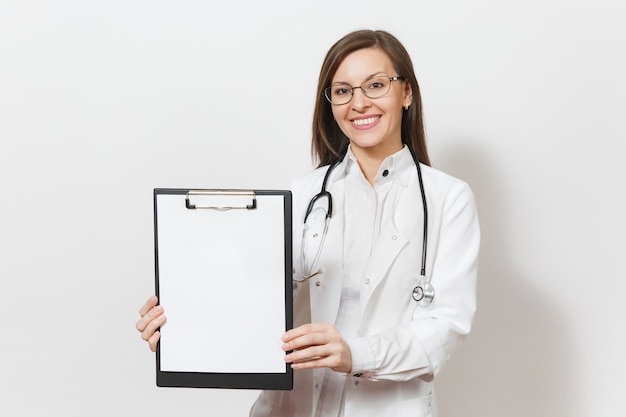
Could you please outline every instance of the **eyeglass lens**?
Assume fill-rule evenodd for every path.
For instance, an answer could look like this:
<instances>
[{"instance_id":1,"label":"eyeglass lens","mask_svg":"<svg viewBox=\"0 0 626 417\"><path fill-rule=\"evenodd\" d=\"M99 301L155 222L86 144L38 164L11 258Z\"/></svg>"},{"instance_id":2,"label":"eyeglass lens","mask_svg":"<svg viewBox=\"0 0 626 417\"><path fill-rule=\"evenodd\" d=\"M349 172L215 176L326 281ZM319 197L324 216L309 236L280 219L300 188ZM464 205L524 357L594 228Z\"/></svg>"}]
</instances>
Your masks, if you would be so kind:
<instances>
[{"instance_id":1,"label":"eyeglass lens","mask_svg":"<svg viewBox=\"0 0 626 417\"><path fill-rule=\"evenodd\" d=\"M389 92L391 84L389 77L381 76L368 80L360 86L363 93L370 98L378 98L384 96ZM324 92L327 99L333 104L344 104L349 102L352 98L354 91L353 87L342 83L333 85L330 87L326 88Z\"/></svg>"}]
</instances>

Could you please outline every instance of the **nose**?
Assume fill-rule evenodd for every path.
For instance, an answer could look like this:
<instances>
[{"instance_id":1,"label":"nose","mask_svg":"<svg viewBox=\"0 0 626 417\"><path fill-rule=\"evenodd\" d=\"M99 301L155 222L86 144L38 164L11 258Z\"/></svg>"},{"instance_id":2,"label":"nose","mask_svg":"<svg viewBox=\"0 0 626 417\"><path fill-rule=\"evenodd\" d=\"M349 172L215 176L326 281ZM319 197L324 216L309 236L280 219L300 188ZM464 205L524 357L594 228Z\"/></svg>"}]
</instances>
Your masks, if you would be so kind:
<instances>
[{"instance_id":1,"label":"nose","mask_svg":"<svg viewBox=\"0 0 626 417\"><path fill-rule=\"evenodd\" d=\"M353 96L351 102L353 109L357 111L362 111L370 106L370 100L363 92L360 87L353 90Z\"/></svg>"}]
</instances>

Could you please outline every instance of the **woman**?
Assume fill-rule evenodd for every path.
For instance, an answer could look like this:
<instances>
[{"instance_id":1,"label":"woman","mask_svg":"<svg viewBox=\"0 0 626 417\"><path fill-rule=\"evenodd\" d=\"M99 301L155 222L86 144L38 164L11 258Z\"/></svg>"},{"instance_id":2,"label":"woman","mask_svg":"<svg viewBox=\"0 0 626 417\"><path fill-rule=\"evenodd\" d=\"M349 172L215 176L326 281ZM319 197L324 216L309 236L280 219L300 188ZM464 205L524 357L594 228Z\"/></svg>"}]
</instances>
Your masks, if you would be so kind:
<instances>
[{"instance_id":1,"label":"woman","mask_svg":"<svg viewBox=\"0 0 626 417\"><path fill-rule=\"evenodd\" d=\"M433 380L470 329L474 313L479 233L478 221L472 193L466 184L430 167L425 142L419 89L409 55L397 39L385 31L356 31L339 40L328 52L319 77L318 96L314 114L312 149L320 168L293 182L295 291L293 328L282 336L285 359L294 369L294 390L263 392L252 408L250 416L436 416ZM136 326L153 351L160 335L156 329L166 321L161 307L156 307L156 297L152 297L140 311L142 318ZM324 232L330 199L333 213ZM427 252L424 248L425 224L427 228ZM332 196L320 191L322 185Z\"/></svg>"}]
</instances>

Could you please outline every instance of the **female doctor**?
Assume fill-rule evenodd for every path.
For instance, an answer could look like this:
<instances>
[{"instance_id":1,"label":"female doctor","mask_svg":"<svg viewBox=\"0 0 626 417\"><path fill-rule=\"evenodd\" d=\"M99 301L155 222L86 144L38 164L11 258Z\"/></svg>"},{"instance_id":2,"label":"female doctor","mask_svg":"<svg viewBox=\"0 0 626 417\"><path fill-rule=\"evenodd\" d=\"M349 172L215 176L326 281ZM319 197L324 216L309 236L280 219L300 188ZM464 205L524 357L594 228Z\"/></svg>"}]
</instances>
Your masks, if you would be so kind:
<instances>
[{"instance_id":1,"label":"female doctor","mask_svg":"<svg viewBox=\"0 0 626 417\"><path fill-rule=\"evenodd\" d=\"M395 37L384 31L359 30L346 35L331 47L322 65L313 120L312 150L320 167L294 182L292 189L294 205L294 327L282 336L285 359L294 369L294 390L263 392L251 408L252 417L437 416L433 380L470 330L475 308L477 265L480 235L474 198L467 184L430 167L425 141L419 88L408 52ZM153 296L143 306L136 326L153 351L159 338L158 327L165 323L165 315Z\"/></svg>"}]
</instances>

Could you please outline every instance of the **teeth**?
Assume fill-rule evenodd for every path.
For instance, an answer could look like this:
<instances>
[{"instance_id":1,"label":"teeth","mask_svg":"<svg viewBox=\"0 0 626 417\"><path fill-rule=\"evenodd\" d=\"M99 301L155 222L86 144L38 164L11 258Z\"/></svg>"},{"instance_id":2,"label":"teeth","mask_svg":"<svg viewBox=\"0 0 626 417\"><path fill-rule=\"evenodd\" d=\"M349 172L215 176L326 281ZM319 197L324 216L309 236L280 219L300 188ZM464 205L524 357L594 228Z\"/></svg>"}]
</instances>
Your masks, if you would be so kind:
<instances>
[{"instance_id":1,"label":"teeth","mask_svg":"<svg viewBox=\"0 0 626 417\"><path fill-rule=\"evenodd\" d=\"M375 122L379 117L375 116L377 117L369 117L371 118L353 120L352 123L358 126L362 126L371 124Z\"/></svg>"}]
</instances>

